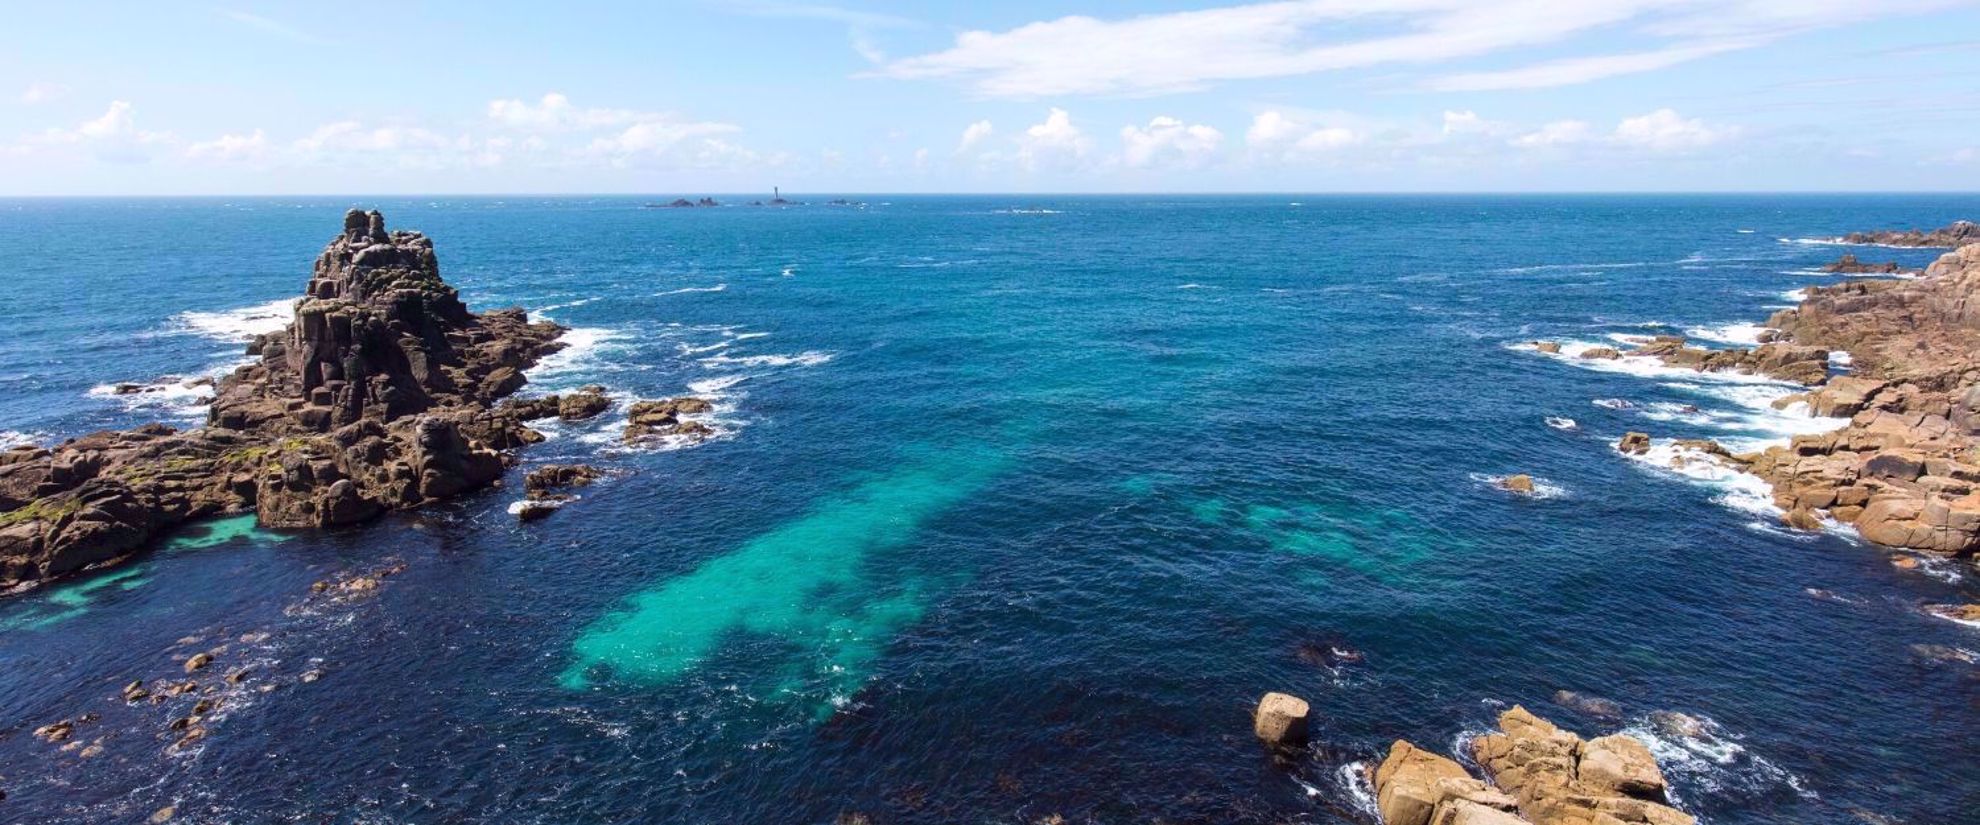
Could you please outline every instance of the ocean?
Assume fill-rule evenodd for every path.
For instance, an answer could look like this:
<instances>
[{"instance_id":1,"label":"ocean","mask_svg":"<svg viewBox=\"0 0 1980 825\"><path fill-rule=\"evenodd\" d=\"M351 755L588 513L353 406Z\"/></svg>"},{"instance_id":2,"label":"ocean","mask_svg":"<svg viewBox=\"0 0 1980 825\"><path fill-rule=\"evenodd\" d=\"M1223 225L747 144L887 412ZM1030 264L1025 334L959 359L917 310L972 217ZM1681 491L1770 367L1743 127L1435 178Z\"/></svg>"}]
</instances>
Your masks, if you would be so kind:
<instances>
[{"instance_id":1,"label":"ocean","mask_svg":"<svg viewBox=\"0 0 1980 825\"><path fill-rule=\"evenodd\" d=\"M205 389L184 382L237 364L248 335L280 328L315 256L353 205L433 237L444 274L474 309L518 305L572 327L569 349L531 371L529 393L603 383L621 403L596 421L549 425L504 487L346 531L271 533L240 517L187 528L133 562L0 601L0 822L137 822L170 805L181 822L516 823L900 823L1375 823L1363 771L1398 738L1448 753L1517 703L1587 736L1629 730L1652 744L1680 806L1708 823L1953 823L1980 803L1980 632L1919 609L1980 598L1971 569L1935 559L1908 570L1848 534L1781 530L1763 484L1612 450L1623 432L1716 437L1741 450L1836 425L1771 405L1794 388L1760 380L1544 355L1526 344L1542 338L1580 349L1662 332L1737 346L1845 249L1819 241L1857 229L1939 225L1980 214L1975 196L874 196L788 208L644 209L645 197L0 200L0 442L42 442L150 421L197 426ZM189 653L215 648L252 675L195 747L174 751L165 709L117 698L127 681L170 679ZM629 448L616 440L630 400L684 394L716 400L713 439ZM576 460L610 474L548 520L522 524L507 513L530 466ZM1314 703L1314 747L1277 761L1251 737L1249 709L1274 689ZM373 598L309 599L312 582L403 563ZM88 758L29 736L40 724L93 711ZM1613 700L1611 719L1556 703L1561 690ZM1922 267L1936 250L1856 249L1864 257ZM1704 733L1679 737L1653 722L1660 711L1698 717ZM1536 496L1503 493L1495 478L1531 473Z\"/></svg>"}]
</instances>

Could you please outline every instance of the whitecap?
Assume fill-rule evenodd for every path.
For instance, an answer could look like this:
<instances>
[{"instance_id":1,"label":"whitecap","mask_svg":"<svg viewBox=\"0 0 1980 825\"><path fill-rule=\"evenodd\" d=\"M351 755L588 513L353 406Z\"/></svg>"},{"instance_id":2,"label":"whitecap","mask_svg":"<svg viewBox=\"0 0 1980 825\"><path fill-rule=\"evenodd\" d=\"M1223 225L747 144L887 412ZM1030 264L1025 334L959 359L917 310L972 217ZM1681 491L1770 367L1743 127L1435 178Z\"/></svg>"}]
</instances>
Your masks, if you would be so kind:
<instances>
[{"instance_id":1,"label":"whitecap","mask_svg":"<svg viewBox=\"0 0 1980 825\"><path fill-rule=\"evenodd\" d=\"M1754 234L1757 230L1751 229L1742 228L1734 230L1739 234Z\"/></svg>"},{"instance_id":2,"label":"whitecap","mask_svg":"<svg viewBox=\"0 0 1980 825\"><path fill-rule=\"evenodd\" d=\"M1577 430L1579 426L1578 422L1571 418L1554 416L1550 416L1545 419L1545 423L1550 427L1559 430L1568 431Z\"/></svg>"},{"instance_id":3,"label":"whitecap","mask_svg":"<svg viewBox=\"0 0 1980 825\"><path fill-rule=\"evenodd\" d=\"M1712 327L1694 327L1684 330L1688 337L1730 344L1749 345L1758 345L1763 335L1771 330L1767 327L1751 323L1736 322Z\"/></svg>"},{"instance_id":4,"label":"whitecap","mask_svg":"<svg viewBox=\"0 0 1980 825\"><path fill-rule=\"evenodd\" d=\"M1628 374L1644 378L1680 378L1693 381L1734 384L1758 384L1784 386L1783 382L1764 376L1732 371L1701 371L1686 367L1669 366L1656 357L1623 353L1619 358L1581 358L1582 354L1606 344L1593 342L1567 340L1559 342L1560 352L1539 354L1583 368L1599 371ZM1518 342L1506 345L1509 349L1528 352L1540 352L1532 342ZM1611 338L1622 343L1634 343L1629 337L1618 334Z\"/></svg>"},{"instance_id":5,"label":"whitecap","mask_svg":"<svg viewBox=\"0 0 1980 825\"><path fill-rule=\"evenodd\" d=\"M1628 400L1616 398L1605 398L1603 399L1595 399L1590 402L1594 405L1601 408L1613 410L1624 410L1634 408L1634 404Z\"/></svg>"},{"instance_id":6,"label":"whitecap","mask_svg":"<svg viewBox=\"0 0 1980 825\"><path fill-rule=\"evenodd\" d=\"M207 405L211 403L215 389L213 376L197 377L167 376L150 383L123 382L97 385L89 389L86 394L91 397L115 400L128 411L155 410L180 418L193 419L203 417Z\"/></svg>"},{"instance_id":7,"label":"whitecap","mask_svg":"<svg viewBox=\"0 0 1980 825\"><path fill-rule=\"evenodd\" d=\"M287 298L251 306L219 311L185 311L174 317L181 331L226 342L247 342L261 335L282 331L293 319L294 307L297 299Z\"/></svg>"},{"instance_id":8,"label":"whitecap","mask_svg":"<svg viewBox=\"0 0 1980 825\"><path fill-rule=\"evenodd\" d=\"M1695 790L1706 796L1732 795L1759 796L1784 787L1805 798L1814 798L1815 794L1804 787L1799 777L1746 748L1740 741L1741 737L1726 730L1710 717L1684 716L1677 724L1661 724L1650 718L1637 720L1621 731L1644 743L1672 783L1671 802L1682 809L1685 796Z\"/></svg>"},{"instance_id":9,"label":"whitecap","mask_svg":"<svg viewBox=\"0 0 1980 825\"><path fill-rule=\"evenodd\" d=\"M684 342L678 343L677 347L682 354L691 356L725 349L734 343L734 339L724 340L701 346L694 346Z\"/></svg>"},{"instance_id":10,"label":"whitecap","mask_svg":"<svg viewBox=\"0 0 1980 825\"><path fill-rule=\"evenodd\" d=\"M751 332L747 333L732 333L733 339L737 341L750 340L769 336L773 333L765 332Z\"/></svg>"},{"instance_id":11,"label":"whitecap","mask_svg":"<svg viewBox=\"0 0 1980 825\"><path fill-rule=\"evenodd\" d=\"M0 450L11 449L15 447L37 445L46 439L45 434L12 430L0 430Z\"/></svg>"},{"instance_id":12,"label":"whitecap","mask_svg":"<svg viewBox=\"0 0 1980 825\"><path fill-rule=\"evenodd\" d=\"M1745 472L1714 455L1694 448L1680 446L1669 440L1654 443L1647 451L1640 453L1617 452L1639 465L1660 473L1682 477L1715 491L1714 501L1735 510L1770 517L1777 517L1782 511L1774 504L1772 488L1764 479Z\"/></svg>"},{"instance_id":13,"label":"whitecap","mask_svg":"<svg viewBox=\"0 0 1980 825\"><path fill-rule=\"evenodd\" d=\"M706 367L725 367L734 366L745 367L816 366L829 362L835 357L835 353L814 350L790 355L724 356L717 356L701 359L700 363Z\"/></svg>"},{"instance_id":14,"label":"whitecap","mask_svg":"<svg viewBox=\"0 0 1980 825\"><path fill-rule=\"evenodd\" d=\"M1342 765L1335 770L1336 781L1343 796L1352 808L1375 821L1380 821L1380 812L1376 794L1370 778L1370 768L1366 761L1357 760ZM1316 795L1315 790L1309 786L1309 794Z\"/></svg>"},{"instance_id":15,"label":"whitecap","mask_svg":"<svg viewBox=\"0 0 1980 825\"><path fill-rule=\"evenodd\" d=\"M527 372L531 379L544 380L598 368L598 356L606 349L625 337L624 332L613 329L590 327L579 327L568 330L556 340L565 345L562 349L543 358Z\"/></svg>"},{"instance_id":16,"label":"whitecap","mask_svg":"<svg viewBox=\"0 0 1980 825\"><path fill-rule=\"evenodd\" d=\"M718 397L726 390L749 379L749 375L727 375L691 382L686 386L693 395L711 397Z\"/></svg>"},{"instance_id":17,"label":"whitecap","mask_svg":"<svg viewBox=\"0 0 1980 825\"><path fill-rule=\"evenodd\" d=\"M683 294L724 292L727 287L726 282L707 287L687 287L655 293L653 297L658 297Z\"/></svg>"}]
</instances>

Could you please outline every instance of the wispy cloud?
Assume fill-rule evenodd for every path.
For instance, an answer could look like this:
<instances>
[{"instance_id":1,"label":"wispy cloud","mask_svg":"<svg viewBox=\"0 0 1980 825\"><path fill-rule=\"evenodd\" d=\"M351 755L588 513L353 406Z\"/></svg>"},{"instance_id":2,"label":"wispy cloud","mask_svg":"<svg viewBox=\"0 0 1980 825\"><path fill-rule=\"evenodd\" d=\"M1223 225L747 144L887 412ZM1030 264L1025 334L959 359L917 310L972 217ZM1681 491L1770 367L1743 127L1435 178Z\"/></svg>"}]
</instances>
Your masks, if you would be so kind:
<instances>
[{"instance_id":1,"label":"wispy cloud","mask_svg":"<svg viewBox=\"0 0 1980 825\"><path fill-rule=\"evenodd\" d=\"M720 6L725 11L754 17L831 22L845 26L849 46L865 60L876 65L887 63L888 56L877 34L880 30L921 28L924 23L907 17L819 4L746 0L733 0Z\"/></svg>"},{"instance_id":2,"label":"wispy cloud","mask_svg":"<svg viewBox=\"0 0 1980 825\"><path fill-rule=\"evenodd\" d=\"M236 10L221 9L216 12L224 18L259 31L293 41L315 45L325 45L330 41L285 23L253 13Z\"/></svg>"},{"instance_id":3,"label":"wispy cloud","mask_svg":"<svg viewBox=\"0 0 1980 825\"><path fill-rule=\"evenodd\" d=\"M29 85L20 95L18 99L21 103L31 105L53 101L65 97L70 90L66 85L49 82L36 82Z\"/></svg>"},{"instance_id":4,"label":"wispy cloud","mask_svg":"<svg viewBox=\"0 0 1980 825\"><path fill-rule=\"evenodd\" d=\"M1434 67L1456 61L1512 54L1537 46L1571 46L1577 37L1624 28L1629 39L1651 41L1655 48L1596 54L1430 79L1430 88L1474 90L1565 85L1661 68L1734 50L1752 48L1804 31L1960 5L1965 0L1886 0L1873 4L1849 0L1584 0L1572 4L1542 0L1288 0L1109 20L1079 15L1034 22L1004 31L966 31L948 49L887 62L873 74L900 79L942 79L963 82L985 97L1023 99L1068 95L1150 95L1201 89L1222 82L1384 66Z\"/></svg>"}]
</instances>

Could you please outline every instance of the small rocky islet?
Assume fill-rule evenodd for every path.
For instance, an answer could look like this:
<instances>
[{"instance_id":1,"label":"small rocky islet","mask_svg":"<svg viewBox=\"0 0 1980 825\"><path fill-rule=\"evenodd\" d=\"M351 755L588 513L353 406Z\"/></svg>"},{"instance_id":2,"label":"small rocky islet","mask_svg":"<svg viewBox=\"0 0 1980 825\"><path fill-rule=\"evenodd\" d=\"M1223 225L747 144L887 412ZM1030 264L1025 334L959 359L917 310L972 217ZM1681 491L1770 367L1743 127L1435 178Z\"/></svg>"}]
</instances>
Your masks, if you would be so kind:
<instances>
[{"instance_id":1,"label":"small rocky islet","mask_svg":"<svg viewBox=\"0 0 1980 825\"><path fill-rule=\"evenodd\" d=\"M512 396L526 384L525 370L564 347L560 324L530 320L521 308L472 312L442 277L431 239L416 231L388 231L381 213L352 210L318 259L289 326L251 341L245 353L254 360L216 381L205 427L184 432L162 424L93 433L46 448L28 445L0 452L0 591L15 590L129 558L172 527L202 518L253 511L261 527L324 528L364 522L388 511L414 508L495 484L516 460L515 449L544 439L527 423L553 416L570 422L597 416L613 404L601 386L523 400ZM707 407L698 398L662 402L671 417L652 418L630 441L659 433L697 439L710 434L707 425L679 417Z\"/></svg>"}]
</instances>

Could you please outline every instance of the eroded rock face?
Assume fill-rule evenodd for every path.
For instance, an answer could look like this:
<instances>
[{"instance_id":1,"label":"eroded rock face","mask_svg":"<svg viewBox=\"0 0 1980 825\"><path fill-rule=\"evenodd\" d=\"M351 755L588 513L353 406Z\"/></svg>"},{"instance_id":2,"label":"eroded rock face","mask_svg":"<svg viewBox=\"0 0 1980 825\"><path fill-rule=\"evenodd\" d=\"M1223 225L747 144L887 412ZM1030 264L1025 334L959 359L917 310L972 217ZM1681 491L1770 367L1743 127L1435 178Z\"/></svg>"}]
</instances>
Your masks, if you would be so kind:
<instances>
[{"instance_id":1,"label":"eroded rock face","mask_svg":"<svg viewBox=\"0 0 1980 825\"><path fill-rule=\"evenodd\" d=\"M557 349L561 326L529 322L520 309L471 313L441 277L431 242L418 232L388 232L380 213L351 210L340 233L322 252L289 327L251 342L248 352L260 359L219 381L206 429L182 433L161 425L88 435L47 449L19 448L0 454L0 590L123 558L141 548L163 529L203 516L254 509L265 527L324 527L359 522L391 509L413 507L489 484L502 474L506 450L538 439L515 408L493 404L524 384L522 371ZM589 399L573 406L574 413L595 405Z\"/></svg>"},{"instance_id":2,"label":"eroded rock face","mask_svg":"<svg viewBox=\"0 0 1980 825\"><path fill-rule=\"evenodd\" d=\"M633 442L646 438L673 435L696 439L705 438L714 432L707 425L683 416L703 414L713 411L712 403L704 399L693 397L676 398L634 403L628 410L628 424L623 432L624 441Z\"/></svg>"},{"instance_id":3,"label":"eroded rock face","mask_svg":"<svg viewBox=\"0 0 1980 825\"><path fill-rule=\"evenodd\" d=\"M1665 804L1666 783L1647 747L1634 738L1617 734L1586 741L1516 706L1500 716L1500 731L1472 741L1472 757L1490 774L1493 784L1471 777L1459 763L1398 740L1373 776L1380 812L1386 825L1429 825L1531 823L1535 825L1617 825L1624 822L1651 825L1692 825L1694 818Z\"/></svg>"}]
</instances>

